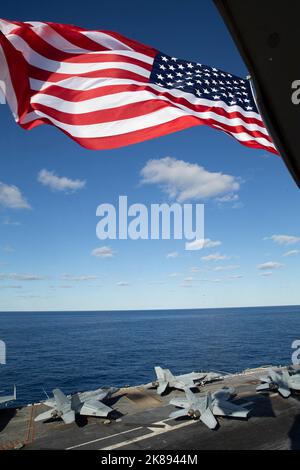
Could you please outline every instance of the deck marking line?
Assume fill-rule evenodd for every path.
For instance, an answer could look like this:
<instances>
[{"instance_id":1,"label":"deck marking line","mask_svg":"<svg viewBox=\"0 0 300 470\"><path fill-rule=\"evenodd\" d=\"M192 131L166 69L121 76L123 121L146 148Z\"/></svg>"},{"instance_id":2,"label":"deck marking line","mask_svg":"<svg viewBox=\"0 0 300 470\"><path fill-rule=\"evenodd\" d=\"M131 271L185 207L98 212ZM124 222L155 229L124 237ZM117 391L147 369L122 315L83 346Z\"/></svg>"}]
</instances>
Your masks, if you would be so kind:
<instances>
[{"instance_id":1,"label":"deck marking line","mask_svg":"<svg viewBox=\"0 0 300 470\"><path fill-rule=\"evenodd\" d=\"M80 447L90 444L107 439L108 439L121 435L135 431L140 429L144 429L145 428L141 426L139 427L130 429L130 430L125 431L107 436L106 436L93 440L79 444L67 448L64 450L71 450Z\"/></svg>"},{"instance_id":2,"label":"deck marking line","mask_svg":"<svg viewBox=\"0 0 300 470\"><path fill-rule=\"evenodd\" d=\"M152 430L152 433L143 435L132 439L129 439L120 443L115 444L111 446L102 448L97 450L113 450L131 444L155 437L159 435L179 429L195 423L196 421L187 421L174 426L166 425L164 429L151 428L151 425L147 426L149 428L148 429ZM161 423L161 421L157 423L152 423L155 424Z\"/></svg>"}]
</instances>

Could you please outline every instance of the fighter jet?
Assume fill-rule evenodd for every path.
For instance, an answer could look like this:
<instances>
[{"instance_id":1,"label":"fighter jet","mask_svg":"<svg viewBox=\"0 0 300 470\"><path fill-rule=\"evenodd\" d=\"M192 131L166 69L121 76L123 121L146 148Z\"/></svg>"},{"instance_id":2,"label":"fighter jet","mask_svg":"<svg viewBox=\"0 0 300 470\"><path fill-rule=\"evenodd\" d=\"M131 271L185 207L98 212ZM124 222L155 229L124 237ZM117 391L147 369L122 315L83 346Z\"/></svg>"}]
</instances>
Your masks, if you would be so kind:
<instances>
[{"instance_id":1,"label":"fighter jet","mask_svg":"<svg viewBox=\"0 0 300 470\"><path fill-rule=\"evenodd\" d=\"M152 387L157 387L157 392L160 396L165 392L167 388L173 388L181 390L185 390L187 388L194 388L198 384L203 384L215 380L221 375L213 372L206 373L202 372L200 373L194 372L182 375L174 376L169 369L163 369L156 365L155 372L157 377L156 381L152 383Z\"/></svg>"},{"instance_id":2,"label":"fighter jet","mask_svg":"<svg viewBox=\"0 0 300 470\"><path fill-rule=\"evenodd\" d=\"M270 391L275 391L279 393L282 397L287 398L291 395L291 390L300 391L300 373L295 373L292 375L290 375L289 371L285 369L278 371L272 369L268 369L268 375L260 378L262 384L255 389L259 392Z\"/></svg>"},{"instance_id":3,"label":"fighter jet","mask_svg":"<svg viewBox=\"0 0 300 470\"><path fill-rule=\"evenodd\" d=\"M7 396L3 396L1 397L0 395L0 404L5 403L11 401L15 401L16 399L16 386L14 386L14 391L13 395Z\"/></svg>"},{"instance_id":4,"label":"fighter jet","mask_svg":"<svg viewBox=\"0 0 300 470\"><path fill-rule=\"evenodd\" d=\"M36 422L41 421L45 421L52 418L61 418L65 424L69 424L75 422L75 415L78 414L88 416L106 417L114 410L100 401L112 395L117 389L113 388L108 389L98 389L94 391L81 393L77 393L73 395L67 396L59 389L53 390L54 398L48 399L43 403L51 409L42 413L35 418Z\"/></svg>"},{"instance_id":5,"label":"fighter jet","mask_svg":"<svg viewBox=\"0 0 300 470\"><path fill-rule=\"evenodd\" d=\"M185 397L181 398L175 398L170 401L170 404L183 409L172 412L169 417L172 418L177 418L185 416L189 416L195 419L199 419L210 429L215 429L219 423L214 416L226 416L236 418L247 418L249 410L240 405L237 405L229 401L235 394L235 389L225 387L213 393L208 392L206 395L199 396L195 394L189 389L185 389Z\"/></svg>"}]
</instances>

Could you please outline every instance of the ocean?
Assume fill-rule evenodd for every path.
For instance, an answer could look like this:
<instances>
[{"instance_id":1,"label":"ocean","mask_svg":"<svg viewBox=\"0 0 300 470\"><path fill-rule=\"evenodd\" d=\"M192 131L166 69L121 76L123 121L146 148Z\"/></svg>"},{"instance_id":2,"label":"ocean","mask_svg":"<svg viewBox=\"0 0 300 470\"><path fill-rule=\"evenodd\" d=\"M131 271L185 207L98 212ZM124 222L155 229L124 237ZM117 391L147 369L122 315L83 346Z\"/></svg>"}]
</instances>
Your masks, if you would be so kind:
<instances>
[{"instance_id":1,"label":"ocean","mask_svg":"<svg viewBox=\"0 0 300 470\"><path fill-rule=\"evenodd\" d=\"M44 389L49 395L54 387L59 387L66 393L95 389L104 386L117 386L134 385L154 381L154 365L170 368L175 373L185 373L194 370L212 370L232 373L267 364L291 364L291 343L300 337L300 306L281 307L232 308L218 309L105 312L30 312L0 313L0 339L5 341L7 350L7 365L0 365L0 394L12 393L14 382L17 386L18 399L17 406L45 399Z\"/></svg>"}]
</instances>

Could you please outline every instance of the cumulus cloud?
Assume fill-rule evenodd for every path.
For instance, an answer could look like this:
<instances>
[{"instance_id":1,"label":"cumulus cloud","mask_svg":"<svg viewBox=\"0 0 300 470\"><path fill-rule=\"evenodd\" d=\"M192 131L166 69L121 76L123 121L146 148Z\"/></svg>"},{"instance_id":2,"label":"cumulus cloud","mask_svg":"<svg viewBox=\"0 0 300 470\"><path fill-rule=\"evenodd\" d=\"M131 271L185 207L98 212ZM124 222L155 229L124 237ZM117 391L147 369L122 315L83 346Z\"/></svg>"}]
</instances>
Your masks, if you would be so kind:
<instances>
[{"instance_id":1,"label":"cumulus cloud","mask_svg":"<svg viewBox=\"0 0 300 470\"><path fill-rule=\"evenodd\" d=\"M208 255L201 258L204 261L213 261L226 260L231 258L229 256L218 253L215 253Z\"/></svg>"},{"instance_id":2,"label":"cumulus cloud","mask_svg":"<svg viewBox=\"0 0 300 470\"><path fill-rule=\"evenodd\" d=\"M287 235L276 235L276 234L269 237L266 237L262 240L272 240L276 243L282 245L291 245L300 242L300 237L293 236Z\"/></svg>"},{"instance_id":3,"label":"cumulus cloud","mask_svg":"<svg viewBox=\"0 0 300 470\"><path fill-rule=\"evenodd\" d=\"M166 255L166 258L169 259L173 259L178 257L179 255L180 254L176 251L172 252L171 252Z\"/></svg>"},{"instance_id":4,"label":"cumulus cloud","mask_svg":"<svg viewBox=\"0 0 300 470\"><path fill-rule=\"evenodd\" d=\"M10 209L31 209L29 204L22 194L19 188L13 185L8 185L4 183L0 182L0 206Z\"/></svg>"},{"instance_id":5,"label":"cumulus cloud","mask_svg":"<svg viewBox=\"0 0 300 470\"><path fill-rule=\"evenodd\" d=\"M282 256L286 257L295 255L299 253L299 250L291 250L289 251L284 253Z\"/></svg>"},{"instance_id":6,"label":"cumulus cloud","mask_svg":"<svg viewBox=\"0 0 300 470\"><path fill-rule=\"evenodd\" d=\"M91 253L91 255L100 258L109 258L113 257L115 253L111 248L107 246L102 246L104 247L95 248Z\"/></svg>"},{"instance_id":7,"label":"cumulus cloud","mask_svg":"<svg viewBox=\"0 0 300 470\"><path fill-rule=\"evenodd\" d=\"M149 160L141 172L142 180L142 184L158 184L171 198L175 198L181 203L190 200L195 200L211 198L220 195L234 192L239 190L240 184L236 177L218 172L210 172L197 164L190 163L170 157L154 160Z\"/></svg>"},{"instance_id":8,"label":"cumulus cloud","mask_svg":"<svg viewBox=\"0 0 300 470\"><path fill-rule=\"evenodd\" d=\"M77 179L75 180L65 177L60 177L56 175L53 171L49 171L44 169L39 172L38 176L38 180L41 184L50 188L55 191L70 192L74 192L84 188L86 184L86 181Z\"/></svg>"},{"instance_id":9,"label":"cumulus cloud","mask_svg":"<svg viewBox=\"0 0 300 470\"><path fill-rule=\"evenodd\" d=\"M258 265L257 268L260 270L269 270L278 269L284 266L283 264L276 262L271 261L269 262L263 263Z\"/></svg>"},{"instance_id":10,"label":"cumulus cloud","mask_svg":"<svg viewBox=\"0 0 300 470\"><path fill-rule=\"evenodd\" d=\"M204 239L201 239L186 243L186 249L189 250L196 250L206 248L211 248L222 245L221 244L221 241L214 241L208 238Z\"/></svg>"}]
</instances>

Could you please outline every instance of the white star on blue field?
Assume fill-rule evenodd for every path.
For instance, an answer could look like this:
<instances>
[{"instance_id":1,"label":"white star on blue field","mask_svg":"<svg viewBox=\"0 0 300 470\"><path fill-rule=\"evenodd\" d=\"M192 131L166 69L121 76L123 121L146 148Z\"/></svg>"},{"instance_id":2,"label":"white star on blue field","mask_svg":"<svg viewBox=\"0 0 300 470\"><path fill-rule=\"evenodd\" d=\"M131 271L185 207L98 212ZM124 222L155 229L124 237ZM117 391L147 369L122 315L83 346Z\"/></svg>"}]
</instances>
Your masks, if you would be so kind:
<instances>
[{"instance_id":1,"label":"white star on blue field","mask_svg":"<svg viewBox=\"0 0 300 470\"><path fill-rule=\"evenodd\" d=\"M205 126L198 126L139 144L113 150L93 151L84 149L52 126L41 126L31 131L24 131L14 122L8 106L1 104L0 215L0 311L47 310L106 310L195 308L300 304L298 281L300 250L299 191L280 158L270 153L245 147L224 133ZM2 4L2 18L24 21L30 20L74 24L85 28L115 31L162 51L150 80L167 87L187 88L197 96L223 97L230 105L237 101L249 110L256 104L247 96L247 70L213 2L192 0L190 8L178 8L169 0L141 5L138 1L101 2L86 0L84 4L54 0L50 3L33 1L22 4ZM205 241L203 250L184 251L184 240L99 240L96 236L96 208L103 203L117 204L119 195L128 195L128 203L197 202L205 204Z\"/></svg>"}]
</instances>

